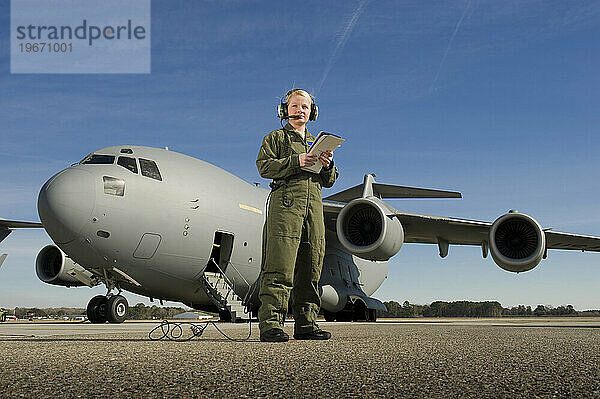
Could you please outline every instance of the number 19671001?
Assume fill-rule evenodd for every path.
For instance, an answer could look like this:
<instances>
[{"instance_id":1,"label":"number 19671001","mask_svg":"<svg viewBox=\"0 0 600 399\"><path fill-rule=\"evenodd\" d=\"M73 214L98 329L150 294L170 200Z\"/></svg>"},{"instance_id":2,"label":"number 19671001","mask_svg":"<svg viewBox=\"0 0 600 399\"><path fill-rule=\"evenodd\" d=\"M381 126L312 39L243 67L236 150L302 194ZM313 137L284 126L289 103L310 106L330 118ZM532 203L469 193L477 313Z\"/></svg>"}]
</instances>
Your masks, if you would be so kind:
<instances>
[{"instance_id":1,"label":"number 19671001","mask_svg":"<svg viewBox=\"0 0 600 399\"><path fill-rule=\"evenodd\" d=\"M72 43L50 43L43 42L39 43L19 43L20 53L39 53L43 52L56 53L63 53L72 52Z\"/></svg>"}]
</instances>

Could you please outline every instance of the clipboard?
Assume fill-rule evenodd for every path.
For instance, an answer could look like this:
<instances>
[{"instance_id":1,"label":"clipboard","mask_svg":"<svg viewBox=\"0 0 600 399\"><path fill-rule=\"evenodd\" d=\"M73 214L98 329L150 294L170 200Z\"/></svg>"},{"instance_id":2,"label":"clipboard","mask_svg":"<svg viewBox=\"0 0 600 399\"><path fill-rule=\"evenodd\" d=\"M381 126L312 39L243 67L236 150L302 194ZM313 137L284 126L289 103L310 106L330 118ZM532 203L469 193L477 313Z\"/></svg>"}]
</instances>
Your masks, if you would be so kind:
<instances>
[{"instance_id":1,"label":"clipboard","mask_svg":"<svg viewBox=\"0 0 600 399\"><path fill-rule=\"evenodd\" d=\"M313 143L309 149L308 153L313 154L320 155L320 152L333 151L339 147L345 140L339 136L334 134L321 131L318 135ZM303 167L300 169L314 173L320 173L323 166L319 160L315 164L309 167Z\"/></svg>"}]
</instances>

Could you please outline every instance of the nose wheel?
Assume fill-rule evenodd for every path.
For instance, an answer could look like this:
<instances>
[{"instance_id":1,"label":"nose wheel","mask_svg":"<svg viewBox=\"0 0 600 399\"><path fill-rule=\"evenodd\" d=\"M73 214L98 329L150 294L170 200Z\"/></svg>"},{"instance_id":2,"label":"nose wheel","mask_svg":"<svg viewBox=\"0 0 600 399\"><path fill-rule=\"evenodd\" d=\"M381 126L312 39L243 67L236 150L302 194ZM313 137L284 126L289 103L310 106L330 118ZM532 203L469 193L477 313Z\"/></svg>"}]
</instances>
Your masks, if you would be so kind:
<instances>
[{"instance_id":1,"label":"nose wheel","mask_svg":"<svg viewBox=\"0 0 600 399\"><path fill-rule=\"evenodd\" d=\"M98 324L107 322L114 323L120 323L124 322L127 316L128 308L128 303L125 297L121 295L111 295L109 296L99 295L92 298L89 302L87 308L87 315L88 319L91 323Z\"/></svg>"}]
</instances>

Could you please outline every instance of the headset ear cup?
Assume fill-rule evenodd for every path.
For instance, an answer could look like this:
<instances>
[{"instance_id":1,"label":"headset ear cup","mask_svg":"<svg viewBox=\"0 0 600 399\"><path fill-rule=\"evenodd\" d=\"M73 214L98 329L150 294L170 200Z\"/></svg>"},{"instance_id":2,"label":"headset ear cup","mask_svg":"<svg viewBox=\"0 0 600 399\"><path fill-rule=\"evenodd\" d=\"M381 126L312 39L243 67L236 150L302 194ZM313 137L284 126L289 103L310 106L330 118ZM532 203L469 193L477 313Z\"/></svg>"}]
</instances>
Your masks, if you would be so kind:
<instances>
[{"instance_id":1,"label":"headset ear cup","mask_svg":"<svg viewBox=\"0 0 600 399\"><path fill-rule=\"evenodd\" d=\"M316 121L319 112L318 110L318 106L313 102L311 106L311 112L309 118L310 121Z\"/></svg>"},{"instance_id":2,"label":"headset ear cup","mask_svg":"<svg viewBox=\"0 0 600 399\"><path fill-rule=\"evenodd\" d=\"M287 103L283 103L282 101L277 107L277 115L279 119L286 119L288 115L287 114Z\"/></svg>"}]
</instances>

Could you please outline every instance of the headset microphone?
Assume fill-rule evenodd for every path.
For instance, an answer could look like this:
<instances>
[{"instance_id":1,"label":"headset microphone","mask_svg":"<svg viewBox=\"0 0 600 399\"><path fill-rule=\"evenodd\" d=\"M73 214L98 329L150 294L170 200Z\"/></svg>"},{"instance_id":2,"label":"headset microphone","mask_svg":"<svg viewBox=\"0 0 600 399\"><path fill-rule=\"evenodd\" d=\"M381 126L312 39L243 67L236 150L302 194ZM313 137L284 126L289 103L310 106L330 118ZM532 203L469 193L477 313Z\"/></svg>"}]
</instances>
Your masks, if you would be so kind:
<instances>
[{"instance_id":1,"label":"headset microphone","mask_svg":"<svg viewBox=\"0 0 600 399\"><path fill-rule=\"evenodd\" d=\"M300 119L303 117L300 115L291 115L287 116L287 119Z\"/></svg>"}]
</instances>

